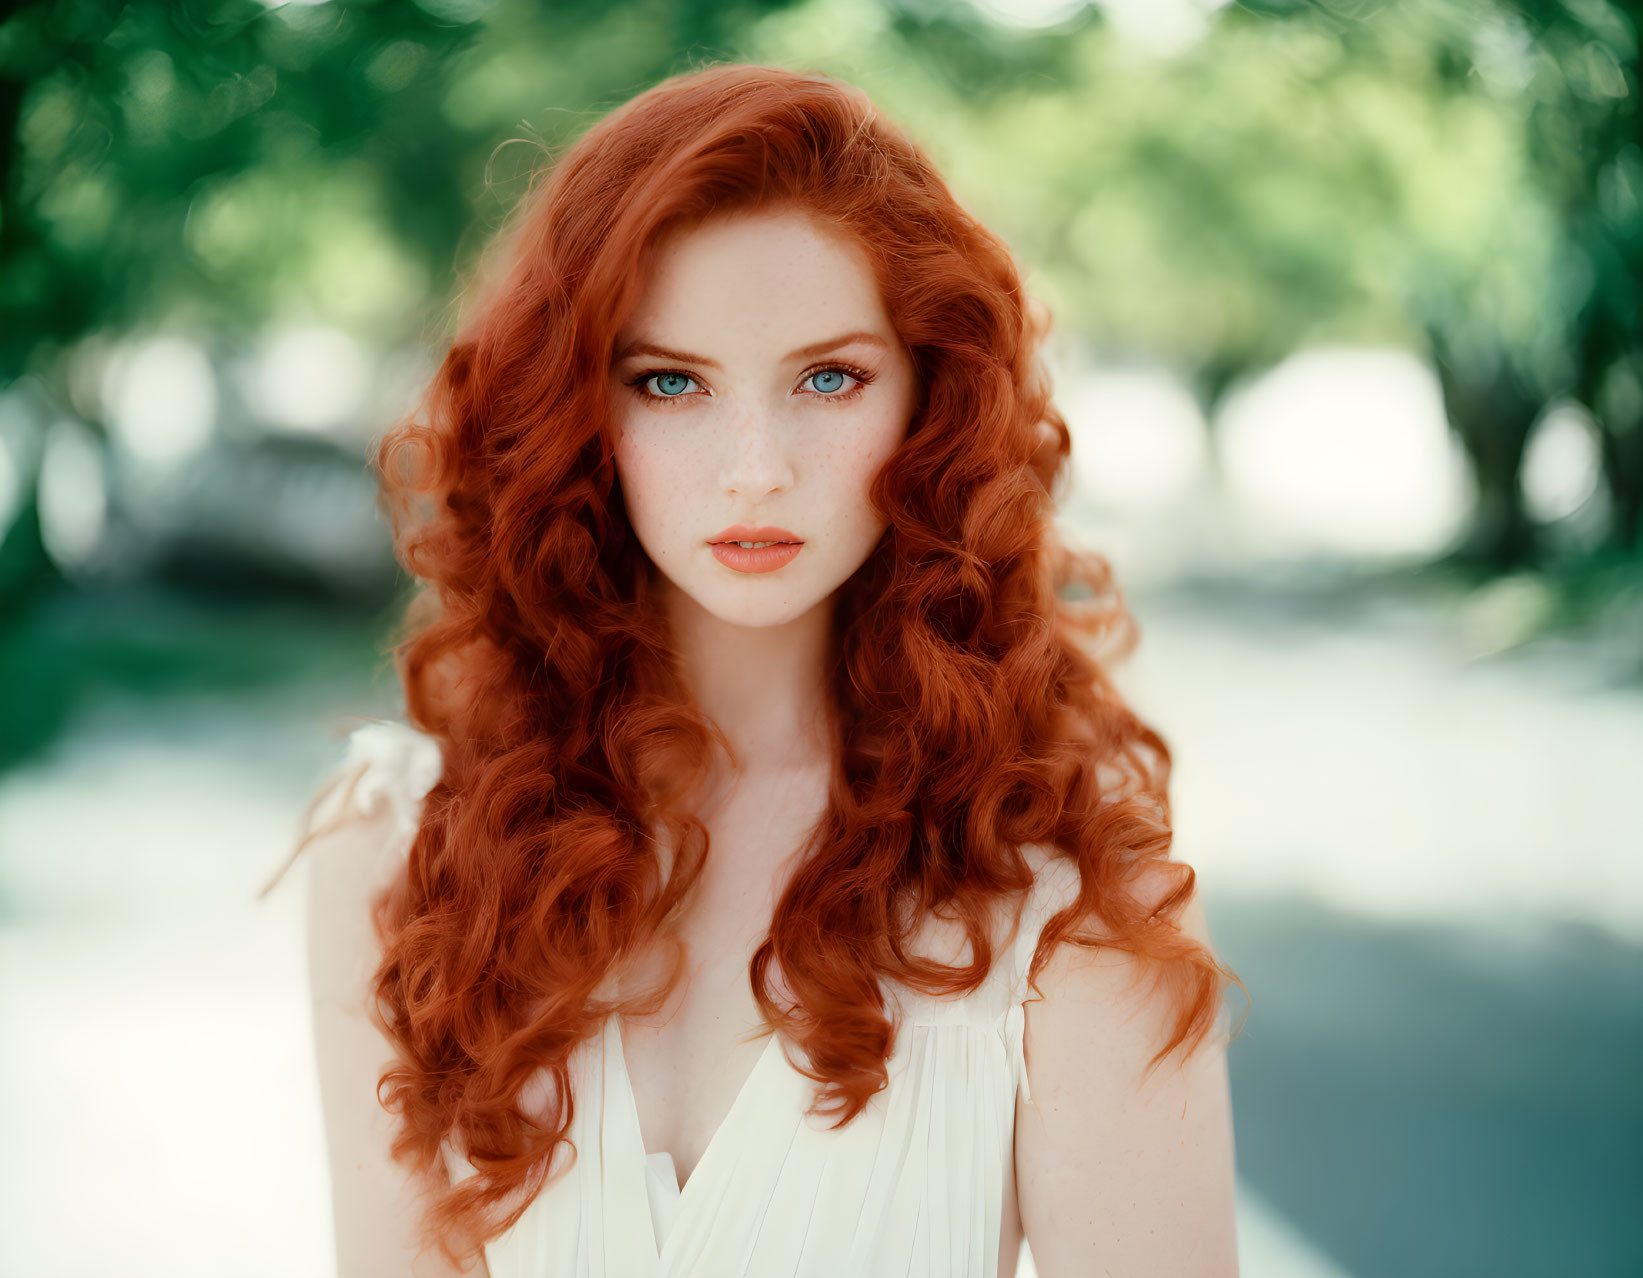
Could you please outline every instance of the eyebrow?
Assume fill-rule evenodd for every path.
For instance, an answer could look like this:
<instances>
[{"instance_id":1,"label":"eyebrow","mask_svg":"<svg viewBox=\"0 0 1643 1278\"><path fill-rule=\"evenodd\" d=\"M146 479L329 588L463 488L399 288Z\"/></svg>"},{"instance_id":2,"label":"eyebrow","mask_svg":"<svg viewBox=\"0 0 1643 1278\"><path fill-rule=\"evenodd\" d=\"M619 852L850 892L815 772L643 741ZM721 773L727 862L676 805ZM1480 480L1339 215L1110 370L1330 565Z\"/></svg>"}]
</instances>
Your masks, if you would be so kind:
<instances>
[{"instance_id":1,"label":"eyebrow","mask_svg":"<svg viewBox=\"0 0 1643 1278\"><path fill-rule=\"evenodd\" d=\"M844 346L861 343L889 349L891 344L878 334L864 330L858 330L793 350L787 355L784 363L827 353ZM711 358L677 350L646 342L632 342L615 355L614 364L636 356L645 355L709 367L723 372L722 365Z\"/></svg>"}]
</instances>

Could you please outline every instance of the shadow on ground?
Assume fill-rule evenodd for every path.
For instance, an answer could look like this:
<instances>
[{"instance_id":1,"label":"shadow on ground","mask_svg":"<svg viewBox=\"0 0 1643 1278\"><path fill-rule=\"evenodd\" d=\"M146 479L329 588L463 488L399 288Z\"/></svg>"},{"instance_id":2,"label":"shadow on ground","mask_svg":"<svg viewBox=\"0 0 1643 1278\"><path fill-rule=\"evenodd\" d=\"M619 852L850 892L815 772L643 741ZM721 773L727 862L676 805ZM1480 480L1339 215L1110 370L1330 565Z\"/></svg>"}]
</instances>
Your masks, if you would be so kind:
<instances>
[{"instance_id":1,"label":"shadow on ground","mask_svg":"<svg viewBox=\"0 0 1643 1278\"><path fill-rule=\"evenodd\" d=\"M1240 1176L1287 1218L1304 1222L1310 1240L1355 1276L1458 1275L1639 1278L1643 1263L1643 950L1581 925L1427 927L1354 918L1300 898L1208 898L1217 950L1247 983L1252 1001L1231 1061Z\"/></svg>"}]
</instances>

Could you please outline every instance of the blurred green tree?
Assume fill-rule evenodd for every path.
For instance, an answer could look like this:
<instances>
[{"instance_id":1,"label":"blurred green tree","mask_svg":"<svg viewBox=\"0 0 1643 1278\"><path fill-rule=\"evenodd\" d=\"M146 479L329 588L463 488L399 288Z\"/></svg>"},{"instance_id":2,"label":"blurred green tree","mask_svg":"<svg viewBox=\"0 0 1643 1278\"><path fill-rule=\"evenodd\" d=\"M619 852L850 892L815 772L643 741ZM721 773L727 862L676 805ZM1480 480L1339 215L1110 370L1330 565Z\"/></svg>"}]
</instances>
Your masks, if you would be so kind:
<instances>
[{"instance_id":1,"label":"blurred green tree","mask_svg":"<svg viewBox=\"0 0 1643 1278\"><path fill-rule=\"evenodd\" d=\"M585 0L513 5L492 0L353 1L273 6L255 0L34 0L11 8L0 30L0 388L27 373L106 436L95 397L76 393L70 356L84 338L177 323L232 344L283 318L331 322L380 348L422 343L464 262L510 201L510 191L563 133L674 69L682 51L719 56L735 33L788 0L691 1L665 6ZM27 494L0 550L0 588L13 604L54 581ZM557 128L500 153L506 167L498 175L494 146L546 104Z\"/></svg>"},{"instance_id":2,"label":"blurred green tree","mask_svg":"<svg viewBox=\"0 0 1643 1278\"><path fill-rule=\"evenodd\" d=\"M1587 287L1573 321L1572 342L1578 352L1574 394L1593 412L1602 445L1602 464L1614 506L1614 542L1630 552L1643 544L1643 119L1640 41L1643 37L1643 4L1635 0L1518 0L1528 37L1538 51L1530 152L1556 205L1570 253Z\"/></svg>"},{"instance_id":3,"label":"blurred green tree","mask_svg":"<svg viewBox=\"0 0 1643 1278\"><path fill-rule=\"evenodd\" d=\"M1472 461L1480 499L1467 557L1497 569L1533 558L1536 539L1519 490L1525 440L1551 397L1576 393L1600 422L1616 545L1636 549L1643 484L1643 369L1638 352L1639 204L1637 0L1249 0L1216 13L1199 40L1145 51L1090 6L1045 27L1003 25L962 0L626 0L343 2L268 7L256 0L33 0L10 11L0 34L0 384L27 372L95 424L95 405L75 400L68 358L82 338L180 320L210 334L247 336L292 313L345 327L377 348L428 347L453 283L545 152L617 101L691 62L729 56L823 67L860 83L930 146L959 189L1033 261L1066 329L1120 352L1162 357L1198 386L1210 414L1228 386L1313 340L1386 341L1430 346L1444 386L1451 423ZM39 553L37 536L23 535L0 554L14 588Z\"/></svg>"}]
</instances>

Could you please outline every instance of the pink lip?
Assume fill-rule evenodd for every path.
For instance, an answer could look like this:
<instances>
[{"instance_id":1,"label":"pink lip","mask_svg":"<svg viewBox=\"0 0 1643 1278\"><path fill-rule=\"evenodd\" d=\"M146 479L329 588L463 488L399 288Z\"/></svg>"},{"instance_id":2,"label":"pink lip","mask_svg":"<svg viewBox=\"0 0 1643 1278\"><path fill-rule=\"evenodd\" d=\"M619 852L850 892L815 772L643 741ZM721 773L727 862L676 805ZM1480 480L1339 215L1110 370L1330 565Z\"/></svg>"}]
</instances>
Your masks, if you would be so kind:
<instances>
[{"instance_id":1,"label":"pink lip","mask_svg":"<svg viewBox=\"0 0 1643 1278\"><path fill-rule=\"evenodd\" d=\"M720 533L708 539L710 544L745 541L769 541L802 544L802 539L784 529L770 526L753 527L739 524L727 528Z\"/></svg>"},{"instance_id":2,"label":"pink lip","mask_svg":"<svg viewBox=\"0 0 1643 1278\"><path fill-rule=\"evenodd\" d=\"M710 549L715 558L727 567L742 573L766 573L781 568L799 555L804 548L803 543L776 544L757 548L745 548L732 542L711 544Z\"/></svg>"}]
</instances>

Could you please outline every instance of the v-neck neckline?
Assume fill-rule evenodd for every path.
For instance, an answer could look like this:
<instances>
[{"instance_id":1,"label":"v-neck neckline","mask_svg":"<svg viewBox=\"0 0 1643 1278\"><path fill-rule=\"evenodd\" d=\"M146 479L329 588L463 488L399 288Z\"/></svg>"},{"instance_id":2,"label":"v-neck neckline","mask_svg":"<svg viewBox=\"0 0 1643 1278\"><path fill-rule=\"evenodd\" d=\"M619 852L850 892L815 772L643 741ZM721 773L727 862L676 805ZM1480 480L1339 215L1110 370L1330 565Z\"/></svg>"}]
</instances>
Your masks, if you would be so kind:
<instances>
[{"instance_id":1,"label":"v-neck neckline","mask_svg":"<svg viewBox=\"0 0 1643 1278\"><path fill-rule=\"evenodd\" d=\"M710 1175L724 1155L722 1148L731 1130L738 1120L776 1047L777 1035L773 1030L768 1033L765 1045L709 1139L702 1153L683 1186L678 1186L676 1167L674 1181L681 1213L686 1202L694 1197L705 1173ZM638 1165L643 1171L650 1156L644 1149L645 1143L623 1045L619 1015L613 1013L606 1022L607 1050L613 1051L622 1092L637 1150ZM658 1260L666 1247L658 1247Z\"/></svg>"}]
</instances>

